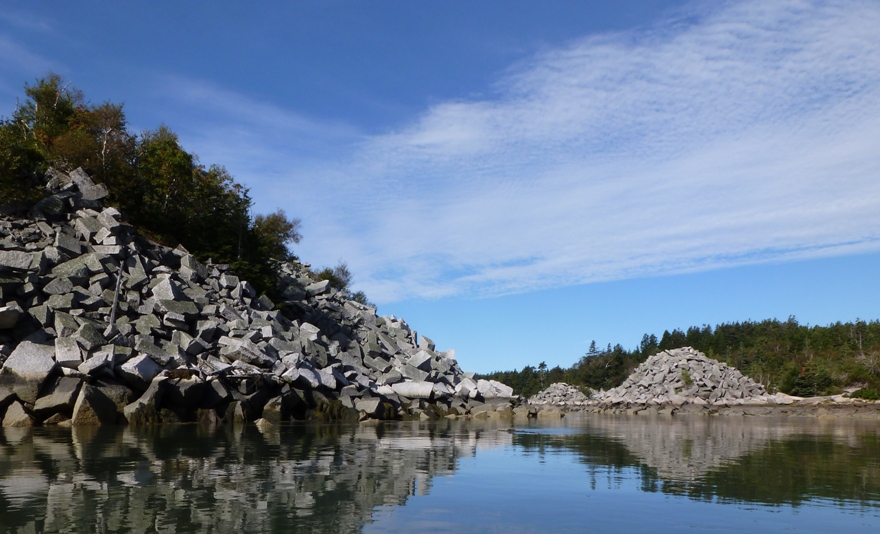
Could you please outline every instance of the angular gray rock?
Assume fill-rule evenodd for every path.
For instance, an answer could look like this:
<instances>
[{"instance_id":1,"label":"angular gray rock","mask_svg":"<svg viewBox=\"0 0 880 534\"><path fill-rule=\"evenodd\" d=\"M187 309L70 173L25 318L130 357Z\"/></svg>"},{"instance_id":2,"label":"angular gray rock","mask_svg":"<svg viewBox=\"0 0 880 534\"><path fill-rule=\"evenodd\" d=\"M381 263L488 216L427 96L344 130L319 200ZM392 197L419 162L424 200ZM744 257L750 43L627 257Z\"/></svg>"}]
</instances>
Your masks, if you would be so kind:
<instances>
[{"instance_id":1,"label":"angular gray rock","mask_svg":"<svg viewBox=\"0 0 880 534\"><path fill-rule=\"evenodd\" d=\"M29 427L34 426L35 422L33 416L30 415L24 407L22 403L18 401L14 401L7 409L2 422L2 427Z\"/></svg>"},{"instance_id":2,"label":"angular gray rock","mask_svg":"<svg viewBox=\"0 0 880 534\"><path fill-rule=\"evenodd\" d=\"M20 400L29 405L33 405L37 398L38 393L43 384L54 370L57 364L54 360L54 347L50 345L43 345L23 340L6 360L0 372L0 386L5 385L10 386Z\"/></svg>"},{"instance_id":3,"label":"angular gray rock","mask_svg":"<svg viewBox=\"0 0 880 534\"><path fill-rule=\"evenodd\" d=\"M34 412L44 418L60 412L68 413L72 412L73 407L77 399L82 382L80 378L66 377L58 377L49 387L45 388L45 393L36 402L34 406Z\"/></svg>"},{"instance_id":4,"label":"angular gray rock","mask_svg":"<svg viewBox=\"0 0 880 534\"><path fill-rule=\"evenodd\" d=\"M73 409L71 424L75 426L87 426L115 424L117 420L117 406L112 399L97 387L89 384L84 384L81 388Z\"/></svg>"},{"instance_id":5,"label":"angular gray rock","mask_svg":"<svg viewBox=\"0 0 880 534\"><path fill-rule=\"evenodd\" d=\"M25 271L29 269L33 262L33 254L26 252L10 250L0 250L0 271L4 270L3 268L12 270Z\"/></svg>"},{"instance_id":6,"label":"angular gray rock","mask_svg":"<svg viewBox=\"0 0 880 534\"><path fill-rule=\"evenodd\" d=\"M146 391L136 400L123 408L123 415L129 425L149 425L161 423L159 409L164 392L164 388L166 380L160 379L152 382Z\"/></svg>"},{"instance_id":7,"label":"angular gray rock","mask_svg":"<svg viewBox=\"0 0 880 534\"><path fill-rule=\"evenodd\" d=\"M146 354L141 354L130 359L120 366L116 368L116 372L119 377L137 390L146 390L150 385L154 378L164 371L162 367Z\"/></svg>"},{"instance_id":8,"label":"angular gray rock","mask_svg":"<svg viewBox=\"0 0 880 534\"><path fill-rule=\"evenodd\" d=\"M83 363L81 350L76 340L70 337L59 337L55 339L55 359L59 366L76 369Z\"/></svg>"},{"instance_id":9,"label":"angular gray rock","mask_svg":"<svg viewBox=\"0 0 880 534\"><path fill-rule=\"evenodd\" d=\"M400 382L392 385L391 387L397 395L411 399L430 399L433 395L434 389L434 383L423 381L409 381L407 382Z\"/></svg>"}]
</instances>

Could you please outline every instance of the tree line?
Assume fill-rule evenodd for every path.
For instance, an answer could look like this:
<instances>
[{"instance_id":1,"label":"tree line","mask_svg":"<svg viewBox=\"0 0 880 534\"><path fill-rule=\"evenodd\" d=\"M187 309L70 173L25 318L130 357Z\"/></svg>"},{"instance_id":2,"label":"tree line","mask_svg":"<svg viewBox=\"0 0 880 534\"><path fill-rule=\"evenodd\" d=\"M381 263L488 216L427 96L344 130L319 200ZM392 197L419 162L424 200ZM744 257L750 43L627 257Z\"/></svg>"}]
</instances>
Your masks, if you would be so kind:
<instances>
[{"instance_id":1,"label":"tree line","mask_svg":"<svg viewBox=\"0 0 880 534\"><path fill-rule=\"evenodd\" d=\"M122 104L109 102L90 104L81 92L55 74L51 73L24 88L25 98L17 106L11 117L0 119L0 208L6 211L26 210L28 206L45 195L45 172L51 168L69 172L80 167L98 183L104 183L109 189L108 203L117 206L140 233L157 242L172 247L182 245L199 259L228 264L263 293L273 294L275 274L270 259L289 260L297 259L288 247L300 241L301 220L287 216L283 210L268 214L251 214L253 205L248 188L236 181L224 167L217 165L204 166L196 155L183 149L177 135L166 126L138 133L129 130ZM351 276L343 261L337 267L324 269L318 273L339 289L347 289ZM354 296L366 303L363 292Z\"/></svg>"},{"instance_id":2,"label":"tree line","mask_svg":"<svg viewBox=\"0 0 880 534\"><path fill-rule=\"evenodd\" d=\"M570 368L564 369L558 366L549 370L543 361L538 367L528 366L519 371L498 371L481 376L506 382L518 393L525 396L533 395L554 382L565 382L586 389L608 389L620 385L633 370L650 356L664 350L690 346L713 358L735 367L769 389L800 396L809 396L839 393L846 388L861 388L852 395L867 398L880 398L880 321L857 321L820 326L801 325L793 316L784 321L773 319L719 324L714 327L706 325L664 331L661 337L645 334L636 348L627 351L621 344L598 349L594 340L585 354Z\"/></svg>"}]
</instances>

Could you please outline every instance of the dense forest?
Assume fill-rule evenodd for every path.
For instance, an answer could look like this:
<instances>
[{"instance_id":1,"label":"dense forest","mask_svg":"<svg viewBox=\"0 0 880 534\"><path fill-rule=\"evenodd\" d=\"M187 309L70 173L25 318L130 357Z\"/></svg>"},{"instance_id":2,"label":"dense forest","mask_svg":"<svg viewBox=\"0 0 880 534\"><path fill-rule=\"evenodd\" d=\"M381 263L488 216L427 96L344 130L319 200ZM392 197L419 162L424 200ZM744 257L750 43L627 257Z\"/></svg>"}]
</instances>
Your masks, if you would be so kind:
<instances>
[{"instance_id":1,"label":"dense forest","mask_svg":"<svg viewBox=\"0 0 880 534\"><path fill-rule=\"evenodd\" d=\"M32 203L45 196L45 172L51 168L67 172L81 167L95 182L105 184L110 191L109 204L117 206L140 233L157 242L172 247L182 245L201 260L229 264L262 293L273 293L275 273L271 259L290 260L296 258L288 247L300 240L300 220L288 217L282 209L270 214L252 214L252 202L247 188L237 182L222 166L201 164L197 156L183 149L176 134L165 126L139 133L129 131L122 103L90 104L81 92L55 74L49 74L24 88L24 99L9 118L0 119L0 213L25 213ZM337 267L320 269L316 275L340 289L347 289L352 277L346 264L341 262ZM352 296L366 304L366 296L360 291Z\"/></svg>"},{"instance_id":2,"label":"dense forest","mask_svg":"<svg viewBox=\"0 0 880 534\"><path fill-rule=\"evenodd\" d=\"M837 323L826 326L800 325L793 316L786 321L771 320L728 323L715 326L704 325L664 332L659 341L656 335L645 334L636 349L626 350L619 344L599 350L594 341L587 352L570 368L555 367L549 370L543 362L536 367L528 366L519 371L498 371L480 377L499 380L513 387L516 392L527 397L536 393L552 383L561 381L584 388L607 389L620 385L631 372L651 355L669 349L690 346L713 358L737 368L769 389L800 396L810 396L842 392L846 388L861 388L852 395L867 398L880 398L880 321Z\"/></svg>"}]
</instances>

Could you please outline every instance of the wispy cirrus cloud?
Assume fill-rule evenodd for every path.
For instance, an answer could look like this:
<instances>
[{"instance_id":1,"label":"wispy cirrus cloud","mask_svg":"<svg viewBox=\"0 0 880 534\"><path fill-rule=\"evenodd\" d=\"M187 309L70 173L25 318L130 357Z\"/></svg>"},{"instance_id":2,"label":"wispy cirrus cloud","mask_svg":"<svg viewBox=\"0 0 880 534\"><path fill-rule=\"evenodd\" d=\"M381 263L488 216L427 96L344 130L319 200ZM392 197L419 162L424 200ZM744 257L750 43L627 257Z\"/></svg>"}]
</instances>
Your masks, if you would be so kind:
<instances>
[{"instance_id":1,"label":"wispy cirrus cloud","mask_svg":"<svg viewBox=\"0 0 880 534\"><path fill-rule=\"evenodd\" d=\"M46 72L59 70L59 66L56 62L44 57L10 36L0 31L0 63L3 73L0 77L0 95L4 100L8 99L14 103L14 97L20 92L22 81L45 74Z\"/></svg>"},{"instance_id":2,"label":"wispy cirrus cloud","mask_svg":"<svg viewBox=\"0 0 880 534\"><path fill-rule=\"evenodd\" d=\"M497 85L495 98L438 104L408 128L365 141L353 167L359 169L350 201L359 208L348 219L366 226L355 235L369 244L353 266L366 275L361 283L379 299L469 293L488 295L532 290L544 287L706 269L746 263L880 249L880 151L875 150L880 121L880 5L866 2L821 3L781 1L730 3L686 21L671 20L644 34L625 33L586 38L516 65ZM333 243L332 235L321 235L321 243Z\"/></svg>"},{"instance_id":3,"label":"wispy cirrus cloud","mask_svg":"<svg viewBox=\"0 0 880 534\"><path fill-rule=\"evenodd\" d=\"M867 1L823 2L780 0L715 4L644 30L588 37L526 59L502 74L488 97L435 104L410 124L380 136L365 136L347 125L330 125L203 86L180 90L181 99L203 99L224 112L224 132L204 141L205 147L220 146L239 162L258 202L274 201L304 218L308 230L299 250L303 257L325 265L345 256L359 285L377 302L460 294L495 295L571 284L710 269L734 265L880 250L880 150L880 32L880 5ZM273 167L268 175L248 160L256 156Z\"/></svg>"}]
</instances>

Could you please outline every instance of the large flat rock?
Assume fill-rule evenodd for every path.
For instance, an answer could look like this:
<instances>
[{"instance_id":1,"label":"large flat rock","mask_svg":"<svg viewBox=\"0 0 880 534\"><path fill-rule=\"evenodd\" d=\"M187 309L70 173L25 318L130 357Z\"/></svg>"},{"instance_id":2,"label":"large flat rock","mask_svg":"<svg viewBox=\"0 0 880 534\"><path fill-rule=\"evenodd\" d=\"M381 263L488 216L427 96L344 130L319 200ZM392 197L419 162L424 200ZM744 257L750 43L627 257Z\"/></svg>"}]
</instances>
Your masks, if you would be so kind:
<instances>
[{"instance_id":1,"label":"large flat rock","mask_svg":"<svg viewBox=\"0 0 880 534\"><path fill-rule=\"evenodd\" d=\"M25 271L29 269L33 261L33 254L28 252L0 250L0 268L5 268L13 270L18 270Z\"/></svg>"},{"instance_id":2,"label":"large flat rock","mask_svg":"<svg viewBox=\"0 0 880 534\"><path fill-rule=\"evenodd\" d=\"M434 390L434 383L425 381L408 381L396 383L391 386L396 394L411 399L429 399L432 397Z\"/></svg>"},{"instance_id":3,"label":"large flat rock","mask_svg":"<svg viewBox=\"0 0 880 534\"><path fill-rule=\"evenodd\" d=\"M0 383L10 386L21 401L33 405L42 386L57 365L54 359L55 350L53 345L43 345L25 341L20 343L8 358L0 371Z\"/></svg>"},{"instance_id":4,"label":"large flat rock","mask_svg":"<svg viewBox=\"0 0 880 534\"><path fill-rule=\"evenodd\" d=\"M46 392L37 400L34 406L34 410L42 419L57 413L64 413L69 415L72 410L78 396L82 381L81 379L72 377L59 377L46 388Z\"/></svg>"}]
</instances>

